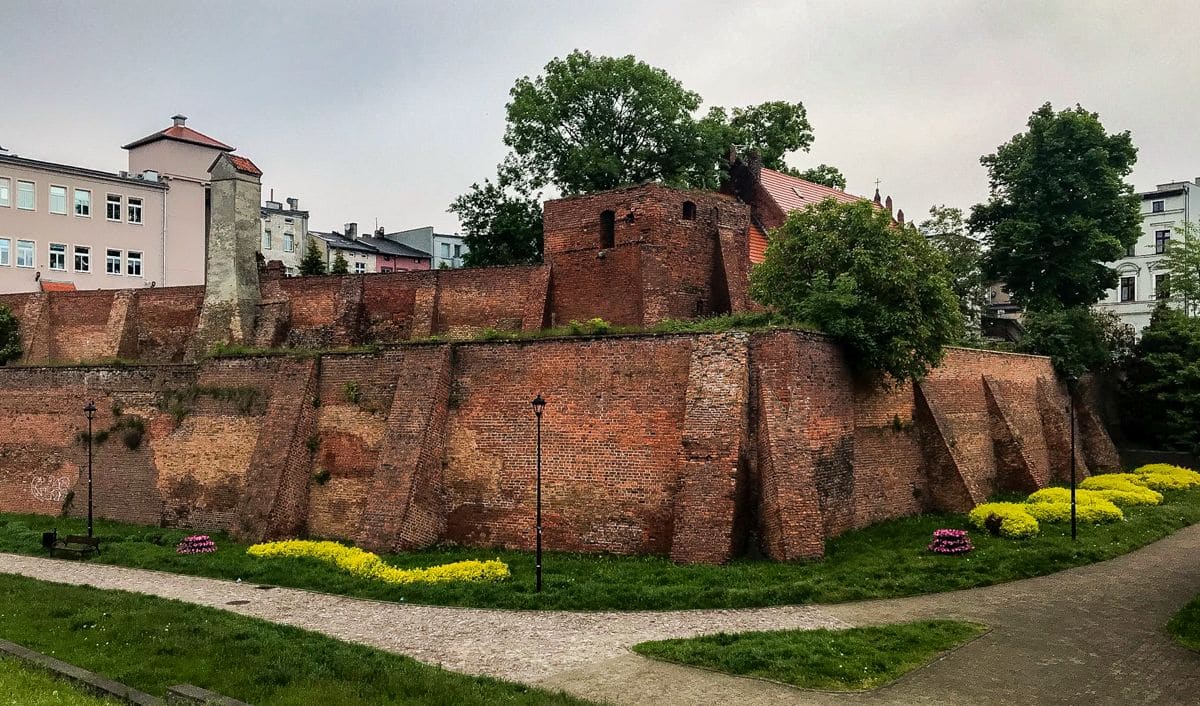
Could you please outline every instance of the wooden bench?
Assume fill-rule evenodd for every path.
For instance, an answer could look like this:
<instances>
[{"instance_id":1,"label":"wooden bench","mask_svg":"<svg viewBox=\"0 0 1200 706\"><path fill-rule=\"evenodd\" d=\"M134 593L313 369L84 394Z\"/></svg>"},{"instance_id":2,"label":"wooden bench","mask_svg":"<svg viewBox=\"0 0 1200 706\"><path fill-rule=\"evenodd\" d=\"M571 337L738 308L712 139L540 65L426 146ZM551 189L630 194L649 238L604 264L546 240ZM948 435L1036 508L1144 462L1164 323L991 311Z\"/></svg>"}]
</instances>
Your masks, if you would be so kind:
<instances>
[{"instance_id":1,"label":"wooden bench","mask_svg":"<svg viewBox=\"0 0 1200 706\"><path fill-rule=\"evenodd\" d=\"M51 551L53 556L67 556L71 558L82 558L90 555L98 551L99 543L98 538L78 535L68 535L54 543Z\"/></svg>"}]
</instances>

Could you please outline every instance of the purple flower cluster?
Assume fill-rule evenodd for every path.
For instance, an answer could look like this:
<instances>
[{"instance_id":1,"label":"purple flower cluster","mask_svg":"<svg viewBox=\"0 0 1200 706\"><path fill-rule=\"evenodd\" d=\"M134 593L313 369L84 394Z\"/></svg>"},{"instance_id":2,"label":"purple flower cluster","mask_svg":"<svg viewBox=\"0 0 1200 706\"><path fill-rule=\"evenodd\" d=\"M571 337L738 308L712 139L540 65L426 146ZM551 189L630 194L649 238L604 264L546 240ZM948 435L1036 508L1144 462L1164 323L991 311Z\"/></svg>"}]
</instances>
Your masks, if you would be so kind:
<instances>
[{"instance_id":1,"label":"purple flower cluster","mask_svg":"<svg viewBox=\"0 0 1200 706\"><path fill-rule=\"evenodd\" d=\"M216 546L213 540L207 535L186 536L177 546L177 554L192 554L211 553L216 551Z\"/></svg>"},{"instance_id":2,"label":"purple flower cluster","mask_svg":"<svg viewBox=\"0 0 1200 706\"><path fill-rule=\"evenodd\" d=\"M973 550L973 546L966 530L948 529L938 529L933 532L933 540L928 546L929 551L941 554L950 555L964 554Z\"/></svg>"}]
</instances>

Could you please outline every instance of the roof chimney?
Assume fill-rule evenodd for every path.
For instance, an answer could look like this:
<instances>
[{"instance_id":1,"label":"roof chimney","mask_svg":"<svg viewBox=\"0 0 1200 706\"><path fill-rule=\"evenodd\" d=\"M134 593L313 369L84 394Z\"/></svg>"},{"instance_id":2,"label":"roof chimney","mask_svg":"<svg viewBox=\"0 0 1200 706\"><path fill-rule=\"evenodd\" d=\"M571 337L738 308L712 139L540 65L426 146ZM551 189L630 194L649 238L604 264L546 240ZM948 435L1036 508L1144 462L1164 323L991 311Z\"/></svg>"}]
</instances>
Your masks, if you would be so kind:
<instances>
[{"instance_id":1,"label":"roof chimney","mask_svg":"<svg viewBox=\"0 0 1200 706\"><path fill-rule=\"evenodd\" d=\"M181 114L177 114L172 117L174 127L182 127L186 124L187 117Z\"/></svg>"},{"instance_id":2,"label":"roof chimney","mask_svg":"<svg viewBox=\"0 0 1200 706\"><path fill-rule=\"evenodd\" d=\"M289 197L286 199L289 209L294 211L299 210L298 199L293 197Z\"/></svg>"},{"instance_id":3,"label":"roof chimney","mask_svg":"<svg viewBox=\"0 0 1200 706\"><path fill-rule=\"evenodd\" d=\"M358 224L354 222L344 224L344 233L347 238L354 240L358 238Z\"/></svg>"}]
</instances>

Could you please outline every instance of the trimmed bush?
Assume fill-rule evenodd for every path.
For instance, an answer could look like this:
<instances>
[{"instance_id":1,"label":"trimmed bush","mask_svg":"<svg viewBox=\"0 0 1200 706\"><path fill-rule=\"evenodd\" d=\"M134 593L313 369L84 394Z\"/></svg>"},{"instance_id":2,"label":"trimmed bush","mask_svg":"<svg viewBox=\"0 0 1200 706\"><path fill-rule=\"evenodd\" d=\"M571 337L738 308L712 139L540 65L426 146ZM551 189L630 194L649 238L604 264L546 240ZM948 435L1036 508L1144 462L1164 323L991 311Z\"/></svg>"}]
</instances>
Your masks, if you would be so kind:
<instances>
[{"instance_id":1,"label":"trimmed bush","mask_svg":"<svg viewBox=\"0 0 1200 706\"><path fill-rule=\"evenodd\" d=\"M1029 505L1018 503L996 502L978 505L968 513L968 518L972 525L981 530L988 530L987 521L989 517L995 515L1001 519L1000 530L1000 535L1008 538L1019 539L1031 537L1037 535L1040 529L1037 519L1028 511Z\"/></svg>"},{"instance_id":2,"label":"trimmed bush","mask_svg":"<svg viewBox=\"0 0 1200 706\"><path fill-rule=\"evenodd\" d=\"M1036 504L1050 503L1054 504L1063 503L1070 504L1070 488L1050 487L1035 492L1028 496L1025 503ZM1096 492L1077 488L1076 495L1076 501L1077 505L1091 504L1099 502L1108 502Z\"/></svg>"},{"instance_id":3,"label":"trimmed bush","mask_svg":"<svg viewBox=\"0 0 1200 706\"><path fill-rule=\"evenodd\" d=\"M1135 469L1134 473L1140 477L1140 483L1155 490L1183 490L1200 486L1200 473L1181 467L1168 464L1148 464Z\"/></svg>"},{"instance_id":4,"label":"trimmed bush","mask_svg":"<svg viewBox=\"0 0 1200 706\"><path fill-rule=\"evenodd\" d=\"M1160 505L1163 499L1161 494L1133 480L1120 477L1112 477L1117 475L1139 478L1130 474L1109 474L1087 478L1080 484L1081 488L1097 494L1118 506L1123 507L1139 505Z\"/></svg>"},{"instance_id":5,"label":"trimmed bush","mask_svg":"<svg viewBox=\"0 0 1200 706\"><path fill-rule=\"evenodd\" d=\"M1076 514L1078 522L1088 524L1098 524L1119 521L1124 519L1124 515L1118 507L1109 501L1097 498L1086 504L1080 504L1077 497ZM1026 506L1029 513L1040 522L1054 523L1070 521L1071 513L1071 505L1067 502L1031 502Z\"/></svg>"}]
</instances>

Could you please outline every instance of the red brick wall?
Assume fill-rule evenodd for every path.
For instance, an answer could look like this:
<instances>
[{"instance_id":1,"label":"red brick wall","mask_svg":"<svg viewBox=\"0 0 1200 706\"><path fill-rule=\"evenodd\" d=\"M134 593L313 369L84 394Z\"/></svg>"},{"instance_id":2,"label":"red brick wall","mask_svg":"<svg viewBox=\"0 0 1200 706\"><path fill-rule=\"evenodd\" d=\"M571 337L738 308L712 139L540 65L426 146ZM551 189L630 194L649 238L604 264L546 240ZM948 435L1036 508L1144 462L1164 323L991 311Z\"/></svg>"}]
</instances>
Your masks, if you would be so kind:
<instances>
[{"instance_id":1,"label":"red brick wall","mask_svg":"<svg viewBox=\"0 0 1200 706\"><path fill-rule=\"evenodd\" d=\"M50 293L49 300L50 331L49 352L52 361L93 361L116 356L116 351L110 348L109 318L114 298L114 290L65 293Z\"/></svg>"},{"instance_id":2,"label":"red brick wall","mask_svg":"<svg viewBox=\"0 0 1200 706\"><path fill-rule=\"evenodd\" d=\"M136 300L136 330L138 359L145 362L179 362L185 359L192 336L195 331L204 294L204 287L172 287L138 290Z\"/></svg>"},{"instance_id":3,"label":"red brick wall","mask_svg":"<svg viewBox=\"0 0 1200 706\"><path fill-rule=\"evenodd\" d=\"M857 526L929 509L964 509L1009 486L1030 489L1062 477L1069 462L1064 392L1045 358L956 349L921 383L884 392L856 386L837 347L818 334L780 331L756 334L625 336L588 340L408 345L372 355L330 355L317 359L257 358L129 368L0 368L0 510L58 514L69 491L76 495L71 512L82 513L80 480L87 449L75 439L85 422L80 408L88 398L97 401L96 430L112 426L114 403L147 424L142 446L127 450L117 434L96 448L97 514L140 523L234 530L248 537L301 533L354 539L365 546L390 549L445 541L531 548L534 501L534 420L529 400L540 391L548 401L543 427L545 544L552 549L668 554L681 561L721 561L739 553L752 536L770 556L782 559L821 556L825 540ZM216 390L257 389L253 410L201 393L178 420L162 408L163 393L193 384ZM1108 438L1081 423L1080 469Z\"/></svg>"}]
</instances>

